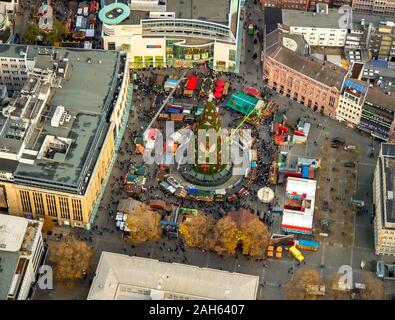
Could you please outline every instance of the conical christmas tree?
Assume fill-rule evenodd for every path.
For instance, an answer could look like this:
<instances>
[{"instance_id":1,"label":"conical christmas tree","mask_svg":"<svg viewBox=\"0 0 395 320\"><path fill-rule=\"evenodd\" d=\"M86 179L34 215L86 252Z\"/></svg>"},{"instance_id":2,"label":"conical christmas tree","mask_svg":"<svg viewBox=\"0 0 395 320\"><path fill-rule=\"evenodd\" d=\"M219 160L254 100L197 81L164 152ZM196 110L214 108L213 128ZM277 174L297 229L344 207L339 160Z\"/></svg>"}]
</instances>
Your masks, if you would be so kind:
<instances>
[{"instance_id":1,"label":"conical christmas tree","mask_svg":"<svg viewBox=\"0 0 395 320\"><path fill-rule=\"evenodd\" d=\"M218 136L215 142L211 143L208 134L206 136L204 141L199 141L199 129L207 130L213 129L217 132L221 130L222 127L220 118L217 107L216 107L211 98L209 98L204 107L204 110L199 119L196 127L195 128L196 162L194 168L197 171L204 174L214 174L222 170L226 166L223 164L221 164L221 138L222 137ZM216 163L210 163L210 154L216 152Z\"/></svg>"}]
</instances>

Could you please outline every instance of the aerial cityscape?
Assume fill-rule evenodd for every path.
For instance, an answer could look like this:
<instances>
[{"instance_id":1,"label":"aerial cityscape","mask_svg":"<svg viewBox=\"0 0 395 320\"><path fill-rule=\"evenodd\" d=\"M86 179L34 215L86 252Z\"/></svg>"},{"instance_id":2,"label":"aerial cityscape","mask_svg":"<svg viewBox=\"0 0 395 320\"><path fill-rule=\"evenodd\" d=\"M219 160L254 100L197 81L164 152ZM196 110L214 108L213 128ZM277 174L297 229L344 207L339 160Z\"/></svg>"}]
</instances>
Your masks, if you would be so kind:
<instances>
[{"instance_id":1,"label":"aerial cityscape","mask_svg":"<svg viewBox=\"0 0 395 320\"><path fill-rule=\"evenodd\" d=\"M178 300L284 300L395 300L395 0L86 0L0 0L0 300ZM244 306L238 303L216 310L217 314L242 314ZM182 316L183 309L160 310L160 301L151 314Z\"/></svg>"}]
</instances>

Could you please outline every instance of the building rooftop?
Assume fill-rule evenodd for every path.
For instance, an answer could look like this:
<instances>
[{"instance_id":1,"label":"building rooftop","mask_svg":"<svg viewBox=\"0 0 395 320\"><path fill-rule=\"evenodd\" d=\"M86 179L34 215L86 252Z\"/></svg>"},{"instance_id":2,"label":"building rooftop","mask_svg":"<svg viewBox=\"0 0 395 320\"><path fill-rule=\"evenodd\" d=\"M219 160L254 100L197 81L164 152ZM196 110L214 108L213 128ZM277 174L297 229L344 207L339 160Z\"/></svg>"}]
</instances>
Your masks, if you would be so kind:
<instances>
[{"instance_id":1,"label":"building rooftop","mask_svg":"<svg viewBox=\"0 0 395 320\"><path fill-rule=\"evenodd\" d=\"M282 24L292 27L326 28L330 28L339 29L339 22L344 13L339 13L337 9L329 9L327 14L325 13L320 14L320 13L300 11L287 9L282 9Z\"/></svg>"},{"instance_id":2,"label":"building rooftop","mask_svg":"<svg viewBox=\"0 0 395 320\"><path fill-rule=\"evenodd\" d=\"M366 97L366 101L370 102L381 107L390 109L395 111L395 100L394 96L386 94L380 89L376 87L372 87L374 88L369 88Z\"/></svg>"},{"instance_id":3,"label":"building rooftop","mask_svg":"<svg viewBox=\"0 0 395 320\"><path fill-rule=\"evenodd\" d=\"M393 91L395 93L395 62L390 62L383 60L372 60L367 62L366 62L364 66L362 78L370 80L373 80L374 84L384 91L387 92Z\"/></svg>"},{"instance_id":4,"label":"building rooftop","mask_svg":"<svg viewBox=\"0 0 395 320\"><path fill-rule=\"evenodd\" d=\"M38 81L36 76L30 75L15 103L0 110L0 127L5 128L0 136L0 149L13 154L16 156L24 143L31 152L21 154L26 161L20 162L12 172L16 183L32 185L75 193L82 193L95 164L103 142L110 124L109 120L115 100L123 79L124 61L119 52L113 51L70 49L60 48L52 49L45 54L46 48L34 46L28 46L27 51L27 58L35 61L34 69L51 70L55 60L51 61L49 57L53 54L65 60L56 60L57 64L65 73L58 86L52 86L47 83ZM23 47L10 45L0 45L0 49L4 52L13 52L17 57ZM68 120L54 126L53 120L60 108L64 114ZM38 118L37 123L33 126L29 121L34 118ZM30 140L25 136L29 129L32 134ZM60 145L61 149L53 149L53 145ZM13 166L7 164L7 169Z\"/></svg>"},{"instance_id":5,"label":"building rooftop","mask_svg":"<svg viewBox=\"0 0 395 320\"><path fill-rule=\"evenodd\" d=\"M26 232L28 225L28 220L22 217L12 216L5 214L0 214L0 251L15 252L20 251Z\"/></svg>"},{"instance_id":6,"label":"building rooftop","mask_svg":"<svg viewBox=\"0 0 395 320\"><path fill-rule=\"evenodd\" d=\"M187 299L216 299L239 300L255 300L260 277L237 273L232 273L225 271L175 263L161 262L157 260L134 256L130 256L107 252L102 253L87 300L164 300Z\"/></svg>"},{"instance_id":7,"label":"building rooftop","mask_svg":"<svg viewBox=\"0 0 395 320\"><path fill-rule=\"evenodd\" d=\"M282 47L278 47L275 51L270 54L273 59L305 75L327 86L336 88L340 91L343 81L347 71L329 62L321 62L314 58L310 57L304 57L297 54L286 48Z\"/></svg>"},{"instance_id":8,"label":"building rooftop","mask_svg":"<svg viewBox=\"0 0 395 320\"><path fill-rule=\"evenodd\" d=\"M21 53L25 53L27 49L27 46L25 45L5 45L1 44L0 47L0 55L1 57L18 58L24 58L24 55Z\"/></svg>"},{"instance_id":9,"label":"building rooftop","mask_svg":"<svg viewBox=\"0 0 395 320\"><path fill-rule=\"evenodd\" d=\"M378 160L380 165L381 179L383 186L381 190L382 202L384 205L384 212L379 214L383 214L383 221L384 225L387 223L395 223L394 190L395 192L395 144L389 143L382 143L380 155Z\"/></svg>"},{"instance_id":10,"label":"building rooftop","mask_svg":"<svg viewBox=\"0 0 395 320\"><path fill-rule=\"evenodd\" d=\"M175 12L176 18L185 19L193 19L214 22L227 25L229 21L228 16L230 9L230 0L216 0L218 1L204 0L195 1L189 0L167 0L166 9L167 12Z\"/></svg>"},{"instance_id":11,"label":"building rooftop","mask_svg":"<svg viewBox=\"0 0 395 320\"><path fill-rule=\"evenodd\" d=\"M365 25L366 26L371 23L374 27L384 26L384 22L391 21L395 22L395 19L391 18L387 16L387 17L377 15L365 14L353 12L353 29L356 30L363 30Z\"/></svg>"},{"instance_id":12,"label":"building rooftop","mask_svg":"<svg viewBox=\"0 0 395 320\"><path fill-rule=\"evenodd\" d=\"M9 252L0 250L0 300L4 300L7 299L12 283L14 279L15 272L17 268L20 256L20 252Z\"/></svg>"},{"instance_id":13,"label":"building rooftop","mask_svg":"<svg viewBox=\"0 0 395 320\"><path fill-rule=\"evenodd\" d=\"M162 5L157 4L157 6L153 5L152 2L134 1L132 0L130 5L131 9L129 16L126 18L123 17L125 11L117 13L114 11L112 15L113 7L115 8L115 0L105 0L105 5L110 8L103 8L99 14L102 21L106 21L110 24L138 25L142 19L155 19L149 17L150 12L165 12L169 13L174 12L175 18L182 19L189 19L213 22L225 25L229 25L230 1L228 0L218 0L214 2L210 0L201 0L197 1L187 0L166 0L166 4ZM111 23L108 19L110 14L112 14ZM122 3L127 3L127 1L119 1ZM107 17L104 16L105 11Z\"/></svg>"}]
</instances>

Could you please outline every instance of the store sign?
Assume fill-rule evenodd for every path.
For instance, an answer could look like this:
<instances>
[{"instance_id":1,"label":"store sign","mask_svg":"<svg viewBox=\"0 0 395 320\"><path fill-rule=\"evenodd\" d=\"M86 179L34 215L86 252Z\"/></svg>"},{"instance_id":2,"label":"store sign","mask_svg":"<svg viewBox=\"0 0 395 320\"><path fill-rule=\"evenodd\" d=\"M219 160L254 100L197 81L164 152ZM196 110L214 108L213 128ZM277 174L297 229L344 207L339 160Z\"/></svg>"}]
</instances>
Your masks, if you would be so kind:
<instances>
[{"instance_id":1,"label":"store sign","mask_svg":"<svg viewBox=\"0 0 395 320\"><path fill-rule=\"evenodd\" d=\"M161 45L146 45L146 48L149 49L157 48L161 48Z\"/></svg>"}]
</instances>

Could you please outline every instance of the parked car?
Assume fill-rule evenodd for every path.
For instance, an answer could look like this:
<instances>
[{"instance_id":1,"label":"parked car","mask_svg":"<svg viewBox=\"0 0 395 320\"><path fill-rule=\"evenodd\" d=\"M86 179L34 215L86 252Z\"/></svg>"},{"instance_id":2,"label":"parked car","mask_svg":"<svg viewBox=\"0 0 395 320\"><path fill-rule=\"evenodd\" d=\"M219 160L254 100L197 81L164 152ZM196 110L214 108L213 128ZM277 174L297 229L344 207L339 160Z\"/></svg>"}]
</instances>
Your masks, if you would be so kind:
<instances>
[{"instance_id":1,"label":"parked car","mask_svg":"<svg viewBox=\"0 0 395 320\"><path fill-rule=\"evenodd\" d=\"M342 144L343 145L345 144L345 140L342 138L338 137L334 137L332 140L332 143Z\"/></svg>"},{"instance_id":2,"label":"parked car","mask_svg":"<svg viewBox=\"0 0 395 320\"><path fill-rule=\"evenodd\" d=\"M323 203L323 210L327 211L328 209L329 211L329 205L328 201L324 200Z\"/></svg>"},{"instance_id":3,"label":"parked car","mask_svg":"<svg viewBox=\"0 0 395 320\"><path fill-rule=\"evenodd\" d=\"M333 148L338 149L340 145L337 143L332 143L331 146Z\"/></svg>"},{"instance_id":4,"label":"parked car","mask_svg":"<svg viewBox=\"0 0 395 320\"><path fill-rule=\"evenodd\" d=\"M345 167L355 167L356 166L355 162L347 162L343 165L345 165Z\"/></svg>"}]
</instances>

